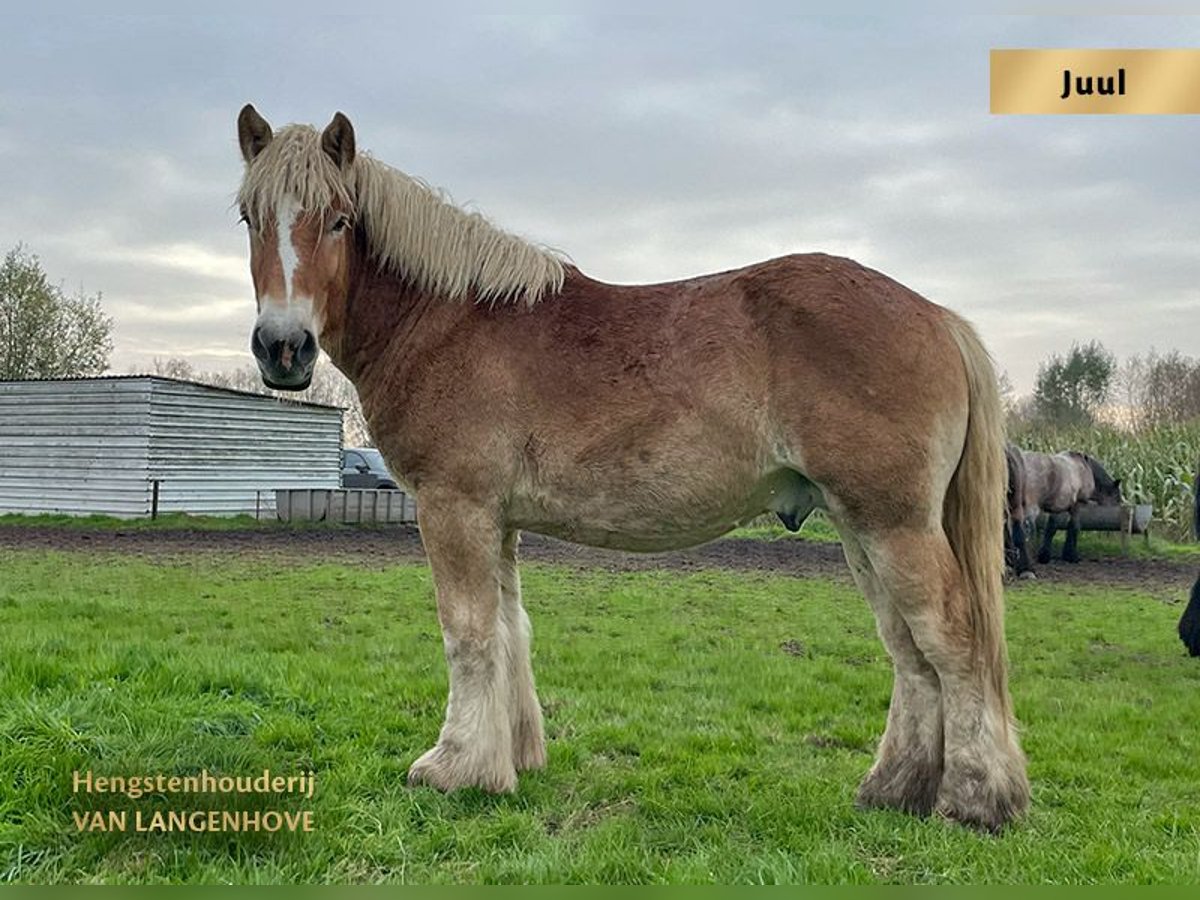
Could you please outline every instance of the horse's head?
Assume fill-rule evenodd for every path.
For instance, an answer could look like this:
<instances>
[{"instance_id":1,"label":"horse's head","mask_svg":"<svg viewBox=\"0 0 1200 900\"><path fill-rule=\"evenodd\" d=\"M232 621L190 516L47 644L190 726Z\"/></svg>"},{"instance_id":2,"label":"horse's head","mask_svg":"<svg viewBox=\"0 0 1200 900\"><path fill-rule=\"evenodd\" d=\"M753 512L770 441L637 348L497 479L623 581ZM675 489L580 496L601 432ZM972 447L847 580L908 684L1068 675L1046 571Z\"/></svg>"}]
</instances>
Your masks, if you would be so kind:
<instances>
[{"instance_id":1,"label":"horse's head","mask_svg":"<svg viewBox=\"0 0 1200 900\"><path fill-rule=\"evenodd\" d=\"M1119 506L1122 502L1120 487L1120 479L1113 479L1099 462L1088 454L1083 457L1091 469L1095 486L1095 490L1091 499L1102 506Z\"/></svg>"},{"instance_id":2,"label":"horse's head","mask_svg":"<svg viewBox=\"0 0 1200 900\"><path fill-rule=\"evenodd\" d=\"M265 384L274 389L303 390L310 382L322 339L328 337L348 288L353 209L347 180L355 157L354 131L348 119L339 112L321 134L306 126L289 126L276 133L250 104L243 108L238 119L238 138L247 169L239 194L240 211L250 234L250 264L258 311L250 343Z\"/></svg>"}]
</instances>

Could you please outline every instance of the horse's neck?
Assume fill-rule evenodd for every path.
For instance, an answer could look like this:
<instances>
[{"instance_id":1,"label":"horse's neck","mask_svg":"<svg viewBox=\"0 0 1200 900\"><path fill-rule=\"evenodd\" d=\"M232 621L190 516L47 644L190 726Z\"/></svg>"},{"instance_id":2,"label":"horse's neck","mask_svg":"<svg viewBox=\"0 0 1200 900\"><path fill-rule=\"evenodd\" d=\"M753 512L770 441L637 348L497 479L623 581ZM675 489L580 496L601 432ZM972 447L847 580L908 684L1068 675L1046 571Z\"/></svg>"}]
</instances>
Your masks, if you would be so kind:
<instances>
[{"instance_id":1,"label":"horse's neck","mask_svg":"<svg viewBox=\"0 0 1200 900\"><path fill-rule=\"evenodd\" d=\"M427 292L414 290L406 280L394 274L379 271L373 264L367 262L351 273L348 294L342 306L337 338L326 348L332 361L354 383L368 415L374 398L385 395L395 401L408 394L426 348L446 334L463 315L465 306Z\"/></svg>"}]
</instances>

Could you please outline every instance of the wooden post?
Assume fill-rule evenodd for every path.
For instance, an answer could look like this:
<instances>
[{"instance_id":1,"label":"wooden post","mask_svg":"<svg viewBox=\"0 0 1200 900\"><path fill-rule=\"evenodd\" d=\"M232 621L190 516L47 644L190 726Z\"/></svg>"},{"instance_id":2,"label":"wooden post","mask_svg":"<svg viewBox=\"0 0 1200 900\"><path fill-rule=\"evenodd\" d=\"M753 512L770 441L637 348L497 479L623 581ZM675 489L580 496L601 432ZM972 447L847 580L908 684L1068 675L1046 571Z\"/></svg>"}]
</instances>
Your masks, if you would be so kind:
<instances>
[{"instance_id":1,"label":"wooden post","mask_svg":"<svg viewBox=\"0 0 1200 900\"><path fill-rule=\"evenodd\" d=\"M156 479L152 481L151 516L152 520L157 518L158 513L159 499L160 484L159 480Z\"/></svg>"}]
</instances>

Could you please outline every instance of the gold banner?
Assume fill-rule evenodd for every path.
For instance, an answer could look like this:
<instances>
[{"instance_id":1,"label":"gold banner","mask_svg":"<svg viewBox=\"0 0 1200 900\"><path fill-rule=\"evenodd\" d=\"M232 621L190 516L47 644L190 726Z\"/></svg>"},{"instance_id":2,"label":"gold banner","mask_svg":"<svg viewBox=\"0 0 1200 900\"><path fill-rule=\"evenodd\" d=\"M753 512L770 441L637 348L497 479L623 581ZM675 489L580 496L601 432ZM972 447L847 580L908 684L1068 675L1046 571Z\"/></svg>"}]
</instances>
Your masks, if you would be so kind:
<instances>
[{"instance_id":1,"label":"gold banner","mask_svg":"<svg viewBox=\"0 0 1200 900\"><path fill-rule=\"evenodd\" d=\"M990 112L996 114L1200 114L1200 49L1139 49L1135 50L1055 49L991 50Z\"/></svg>"}]
</instances>

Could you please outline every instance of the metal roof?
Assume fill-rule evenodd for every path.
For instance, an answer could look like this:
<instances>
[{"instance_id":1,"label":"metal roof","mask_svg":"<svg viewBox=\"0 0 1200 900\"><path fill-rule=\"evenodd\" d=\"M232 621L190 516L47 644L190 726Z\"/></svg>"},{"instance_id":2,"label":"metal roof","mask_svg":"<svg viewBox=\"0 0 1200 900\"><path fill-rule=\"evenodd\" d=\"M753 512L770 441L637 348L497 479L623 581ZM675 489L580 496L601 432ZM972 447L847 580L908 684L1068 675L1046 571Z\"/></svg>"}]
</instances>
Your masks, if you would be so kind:
<instances>
[{"instance_id":1,"label":"metal roof","mask_svg":"<svg viewBox=\"0 0 1200 900\"><path fill-rule=\"evenodd\" d=\"M344 410L345 407L280 396L274 394L253 392L213 385L202 382L159 375L141 374L105 374L107 375L70 378L40 378L0 380L0 386L7 384L18 384L41 383L51 384L58 383L65 384L83 382L116 381L132 381L143 380L155 382L180 384L193 386L237 396L252 397L280 402L286 404L319 408Z\"/></svg>"},{"instance_id":2,"label":"metal roof","mask_svg":"<svg viewBox=\"0 0 1200 900\"><path fill-rule=\"evenodd\" d=\"M343 412L340 408L227 389L161 376L113 376L105 378L0 381L0 512L89 514L97 513L127 517L145 516L152 511L216 515L273 512L276 489L334 489L340 484Z\"/></svg>"}]
</instances>

